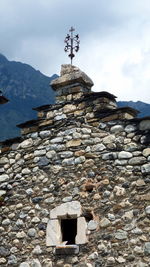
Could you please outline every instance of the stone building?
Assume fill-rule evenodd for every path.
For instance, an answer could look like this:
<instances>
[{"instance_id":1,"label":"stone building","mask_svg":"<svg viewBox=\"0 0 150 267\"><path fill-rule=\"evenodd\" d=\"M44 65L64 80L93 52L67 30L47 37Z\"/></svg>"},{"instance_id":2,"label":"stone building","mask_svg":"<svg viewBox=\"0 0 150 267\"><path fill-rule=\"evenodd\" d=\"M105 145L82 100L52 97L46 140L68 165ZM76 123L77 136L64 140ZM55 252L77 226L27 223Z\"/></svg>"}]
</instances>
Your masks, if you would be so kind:
<instances>
[{"instance_id":1,"label":"stone building","mask_svg":"<svg viewBox=\"0 0 150 267\"><path fill-rule=\"evenodd\" d=\"M115 96L107 92L91 92L93 82L87 75L74 66L68 65L62 65L60 77L53 81L51 85L56 92L56 104L37 107L38 119L26 122L20 125L22 137L4 141L1 145L0 168L0 204L1 208L0 223L0 266L37 267L72 267L111 267L115 266L140 267L150 267L150 117L136 118L137 111L128 107L118 108L116 103Z\"/></svg>"}]
</instances>

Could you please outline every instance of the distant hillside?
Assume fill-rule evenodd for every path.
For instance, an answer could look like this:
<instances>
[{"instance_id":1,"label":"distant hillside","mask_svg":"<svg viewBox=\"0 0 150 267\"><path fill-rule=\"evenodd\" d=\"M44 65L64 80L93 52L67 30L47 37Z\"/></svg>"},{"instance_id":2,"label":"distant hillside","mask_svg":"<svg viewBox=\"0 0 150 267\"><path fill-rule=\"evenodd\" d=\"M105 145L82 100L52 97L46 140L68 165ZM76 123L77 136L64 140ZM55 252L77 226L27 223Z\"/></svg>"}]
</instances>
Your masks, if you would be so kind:
<instances>
[{"instance_id":1,"label":"distant hillside","mask_svg":"<svg viewBox=\"0 0 150 267\"><path fill-rule=\"evenodd\" d=\"M16 124L29 120L36 117L36 112L31 109L40 105L54 103L54 93L52 89L49 85L51 80L56 78L58 76L54 74L51 78L44 75L39 71L36 70L29 65L18 62L12 61L8 61L6 57L0 54L0 88L3 92L3 93L10 101L9 103L0 106L0 141L5 139L14 137L20 135L20 130L16 126Z\"/></svg>"},{"instance_id":2,"label":"distant hillside","mask_svg":"<svg viewBox=\"0 0 150 267\"><path fill-rule=\"evenodd\" d=\"M121 101L117 102L119 104L117 105L121 107L125 106L129 106L133 108L138 110L140 113L139 112L138 117L150 116L150 104L145 103L140 101L135 102L131 101Z\"/></svg>"}]
</instances>

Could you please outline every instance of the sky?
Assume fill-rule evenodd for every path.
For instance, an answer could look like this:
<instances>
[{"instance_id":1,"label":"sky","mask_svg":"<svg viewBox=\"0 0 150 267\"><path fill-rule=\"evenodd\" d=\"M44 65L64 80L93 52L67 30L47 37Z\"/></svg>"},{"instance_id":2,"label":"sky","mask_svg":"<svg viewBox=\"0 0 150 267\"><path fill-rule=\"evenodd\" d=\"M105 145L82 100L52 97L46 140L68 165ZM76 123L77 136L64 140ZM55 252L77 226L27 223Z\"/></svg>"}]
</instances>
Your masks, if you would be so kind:
<instances>
[{"instance_id":1,"label":"sky","mask_svg":"<svg viewBox=\"0 0 150 267\"><path fill-rule=\"evenodd\" d=\"M0 0L0 52L10 60L20 61L29 64L46 75L51 76L55 73L59 75L60 73L61 64L70 64L70 60L68 56L64 51L64 40L72 25L75 29L74 34L79 34L80 38L80 48L73 61L73 65L77 66L89 76L94 81L93 91L107 91L118 97L117 100L128 101L142 101L150 104L150 0L52 0Z\"/></svg>"}]
</instances>

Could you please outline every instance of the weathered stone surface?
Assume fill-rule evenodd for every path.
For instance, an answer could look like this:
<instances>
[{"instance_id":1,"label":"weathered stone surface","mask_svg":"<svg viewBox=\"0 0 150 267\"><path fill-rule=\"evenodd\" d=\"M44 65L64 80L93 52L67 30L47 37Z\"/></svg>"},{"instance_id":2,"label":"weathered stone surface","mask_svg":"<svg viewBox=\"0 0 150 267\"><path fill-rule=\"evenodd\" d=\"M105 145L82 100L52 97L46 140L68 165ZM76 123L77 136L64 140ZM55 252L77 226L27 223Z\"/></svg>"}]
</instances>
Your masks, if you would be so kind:
<instances>
[{"instance_id":1,"label":"weathered stone surface","mask_svg":"<svg viewBox=\"0 0 150 267\"><path fill-rule=\"evenodd\" d=\"M110 222L107 218L103 218L100 222L100 226L101 228L105 228L109 226L110 226L111 223Z\"/></svg>"},{"instance_id":2,"label":"weathered stone surface","mask_svg":"<svg viewBox=\"0 0 150 267\"><path fill-rule=\"evenodd\" d=\"M6 191L4 190L0 190L0 197L4 196L6 193Z\"/></svg>"},{"instance_id":3,"label":"weathered stone surface","mask_svg":"<svg viewBox=\"0 0 150 267\"><path fill-rule=\"evenodd\" d=\"M93 231L94 229L95 231L98 226L98 222L93 220L90 220L87 226L88 230L92 230Z\"/></svg>"},{"instance_id":4,"label":"weathered stone surface","mask_svg":"<svg viewBox=\"0 0 150 267\"><path fill-rule=\"evenodd\" d=\"M49 159L53 159L56 155L56 151L54 150L50 150L52 151L48 151L46 154L46 157Z\"/></svg>"},{"instance_id":5,"label":"weathered stone surface","mask_svg":"<svg viewBox=\"0 0 150 267\"><path fill-rule=\"evenodd\" d=\"M115 142L115 138L116 140L115 135L110 135L103 138L103 140L104 145L105 145Z\"/></svg>"},{"instance_id":6,"label":"weathered stone surface","mask_svg":"<svg viewBox=\"0 0 150 267\"><path fill-rule=\"evenodd\" d=\"M63 160L62 163L63 166L67 166L72 165L75 163L75 159L72 157L73 158L68 158Z\"/></svg>"},{"instance_id":7,"label":"weathered stone surface","mask_svg":"<svg viewBox=\"0 0 150 267\"><path fill-rule=\"evenodd\" d=\"M20 143L19 147L22 148L27 148L32 146L33 145L33 141L30 137L29 139L25 140L21 143Z\"/></svg>"},{"instance_id":8,"label":"weathered stone surface","mask_svg":"<svg viewBox=\"0 0 150 267\"><path fill-rule=\"evenodd\" d=\"M7 157L1 157L0 160L0 164L7 164L9 161Z\"/></svg>"},{"instance_id":9,"label":"weathered stone surface","mask_svg":"<svg viewBox=\"0 0 150 267\"><path fill-rule=\"evenodd\" d=\"M105 145L101 144L96 144L98 145L94 145L92 148L92 151L102 151L106 148Z\"/></svg>"},{"instance_id":10,"label":"weathered stone surface","mask_svg":"<svg viewBox=\"0 0 150 267\"><path fill-rule=\"evenodd\" d=\"M50 136L51 135L51 131L50 130L47 130L39 132L39 136L42 138L45 138Z\"/></svg>"},{"instance_id":11,"label":"weathered stone surface","mask_svg":"<svg viewBox=\"0 0 150 267\"><path fill-rule=\"evenodd\" d=\"M145 255L148 255L146 256L150 255L150 242L146 242L145 244L144 251Z\"/></svg>"},{"instance_id":12,"label":"weathered stone surface","mask_svg":"<svg viewBox=\"0 0 150 267\"><path fill-rule=\"evenodd\" d=\"M150 173L150 163L146 164L144 164L141 168L142 173Z\"/></svg>"},{"instance_id":13,"label":"weathered stone surface","mask_svg":"<svg viewBox=\"0 0 150 267\"><path fill-rule=\"evenodd\" d=\"M149 130L150 128L150 120L142 120L139 125L139 129L142 130Z\"/></svg>"},{"instance_id":14,"label":"weathered stone surface","mask_svg":"<svg viewBox=\"0 0 150 267\"><path fill-rule=\"evenodd\" d=\"M81 145L81 140L79 139L77 140L71 140L66 143L66 146L67 148L72 147L76 147Z\"/></svg>"},{"instance_id":15,"label":"weathered stone surface","mask_svg":"<svg viewBox=\"0 0 150 267\"><path fill-rule=\"evenodd\" d=\"M150 154L150 148L145 148L143 151L143 155L144 157L148 157Z\"/></svg>"},{"instance_id":16,"label":"weathered stone surface","mask_svg":"<svg viewBox=\"0 0 150 267\"><path fill-rule=\"evenodd\" d=\"M130 159L129 162L130 165L141 165L146 162L146 161L145 157L134 157Z\"/></svg>"},{"instance_id":17,"label":"weathered stone surface","mask_svg":"<svg viewBox=\"0 0 150 267\"><path fill-rule=\"evenodd\" d=\"M136 129L136 127L135 126L130 124L131 125L127 125L125 128L125 131L128 133L134 132Z\"/></svg>"},{"instance_id":18,"label":"weathered stone surface","mask_svg":"<svg viewBox=\"0 0 150 267\"><path fill-rule=\"evenodd\" d=\"M72 201L70 202L69 202L62 204L59 206L55 208L50 211L50 218L53 219L57 219L58 217L62 217L67 216L67 214L71 216L76 215L77 215L78 218L81 214L81 206L79 202L77 201Z\"/></svg>"},{"instance_id":19,"label":"weathered stone surface","mask_svg":"<svg viewBox=\"0 0 150 267\"><path fill-rule=\"evenodd\" d=\"M21 267L30 267L29 263L27 262L23 262L18 266Z\"/></svg>"},{"instance_id":20,"label":"weathered stone surface","mask_svg":"<svg viewBox=\"0 0 150 267\"><path fill-rule=\"evenodd\" d=\"M0 175L0 182L4 182L8 180L9 178L10 177L6 174L2 174L4 175Z\"/></svg>"},{"instance_id":21,"label":"weathered stone surface","mask_svg":"<svg viewBox=\"0 0 150 267\"><path fill-rule=\"evenodd\" d=\"M147 206L145 209L146 214L150 214L150 206Z\"/></svg>"},{"instance_id":22,"label":"weathered stone surface","mask_svg":"<svg viewBox=\"0 0 150 267\"><path fill-rule=\"evenodd\" d=\"M121 159L128 159L132 158L132 153L124 151L122 151L118 153L118 158Z\"/></svg>"},{"instance_id":23,"label":"weathered stone surface","mask_svg":"<svg viewBox=\"0 0 150 267\"><path fill-rule=\"evenodd\" d=\"M116 235L114 235L116 239L122 240L127 239L127 232L122 230L118 230L115 234Z\"/></svg>"},{"instance_id":24,"label":"weathered stone surface","mask_svg":"<svg viewBox=\"0 0 150 267\"><path fill-rule=\"evenodd\" d=\"M110 130L112 133L119 133L123 131L124 129L122 125L114 125L116 126L112 126Z\"/></svg>"},{"instance_id":25,"label":"weathered stone surface","mask_svg":"<svg viewBox=\"0 0 150 267\"><path fill-rule=\"evenodd\" d=\"M67 64L63 65L62 64L61 71L61 76L58 78L52 81L51 84L52 88L56 90L58 88L60 88L67 85L79 82L80 83L81 81L81 85L83 83L88 87L92 87L93 85L93 83L91 79L83 72L78 68L74 66Z\"/></svg>"}]
</instances>

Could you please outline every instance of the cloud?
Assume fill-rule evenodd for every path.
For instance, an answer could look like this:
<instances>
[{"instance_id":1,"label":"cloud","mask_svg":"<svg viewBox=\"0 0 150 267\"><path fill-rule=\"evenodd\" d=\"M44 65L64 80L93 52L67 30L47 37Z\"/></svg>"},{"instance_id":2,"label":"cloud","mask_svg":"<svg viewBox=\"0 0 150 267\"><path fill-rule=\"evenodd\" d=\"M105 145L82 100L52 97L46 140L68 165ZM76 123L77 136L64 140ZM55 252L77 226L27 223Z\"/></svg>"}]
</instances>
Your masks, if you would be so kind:
<instances>
[{"instance_id":1,"label":"cloud","mask_svg":"<svg viewBox=\"0 0 150 267\"><path fill-rule=\"evenodd\" d=\"M80 50L73 63L77 65L86 72L93 80L95 84L94 91L107 90L123 100L141 100L146 102L150 102L148 89L150 85L149 74L150 64L148 58L150 47L150 39L149 35L150 21L150 9L149 0L98 0L78 0L74 1L66 0L1 0L0 18L1 52L11 60L18 60L29 64L48 75L55 73L59 73L61 63L69 63L69 59L63 51L63 41L71 25L75 27L80 36L81 42Z\"/></svg>"}]
</instances>

